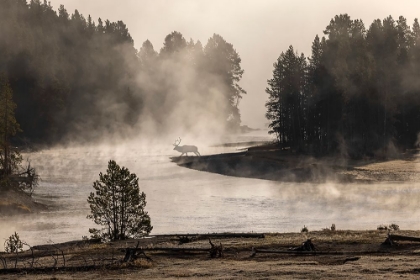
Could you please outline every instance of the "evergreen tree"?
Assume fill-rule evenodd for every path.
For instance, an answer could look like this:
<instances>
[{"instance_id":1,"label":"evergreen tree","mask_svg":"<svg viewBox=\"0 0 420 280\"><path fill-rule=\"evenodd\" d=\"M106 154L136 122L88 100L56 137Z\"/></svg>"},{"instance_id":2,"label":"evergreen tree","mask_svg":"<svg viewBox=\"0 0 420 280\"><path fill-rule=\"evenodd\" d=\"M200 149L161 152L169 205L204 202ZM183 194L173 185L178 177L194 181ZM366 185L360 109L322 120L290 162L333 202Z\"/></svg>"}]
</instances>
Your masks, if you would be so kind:
<instances>
[{"instance_id":1,"label":"evergreen tree","mask_svg":"<svg viewBox=\"0 0 420 280\"><path fill-rule=\"evenodd\" d=\"M148 70L156 64L156 60L158 55L154 48L152 44L149 40L146 40L142 45L138 54L142 68L146 70Z\"/></svg>"},{"instance_id":2,"label":"evergreen tree","mask_svg":"<svg viewBox=\"0 0 420 280\"><path fill-rule=\"evenodd\" d=\"M12 174L12 171L15 171L21 162L22 158L20 154L16 149L12 149L10 142L10 138L16 135L16 133L20 131L20 127L15 118L15 113L16 105L13 100L13 94L9 84L7 80L3 74L0 77L0 141L2 149L0 155L0 164L2 168L2 175L8 176Z\"/></svg>"},{"instance_id":3,"label":"evergreen tree","mask_svg":"<svg viewBox=\"0 0 420 280\"><path fill-rule=\"evenodd\" d=\"M160 49L160 54L163 58L167 58L169 57L173 60L176 56L177 58L182 60L182 59L185 53L184 52L187 46L187 42L183 36L180 32L175 31L165 37L164 44L161 50Z\"/></svg>"},{"instance_id":4,"label":"evergreen tree","mask_svg":"<svg viewBox=\"0 0 420 280\"><path fill-rule=\"evenodd\" d=\"M292 147L304 147L304 151L314 152L319 154L338 153L344 156L359 157L376 153L384 155L389 145L396 145L403 148L412 146L416 141L420 125L420 85L418 77L420 66L420 48L418 47L420 28L416 19L411 29L402 15L396 22L391 16L381 20L375 20L366 32L362 20L353 20L346 14L334 16L324 31L326 38L315 37L312 47L312 52L306 72L295 76L306 76L305 81L301 88L303 94L299 95L296 80L284 77L293 77L297 66L288 62L297 60L298 56L289 50L280 57L274 65L273 78L268 83L269 100L267 104L267 117L270 121L271 132L275 133L280 143Z\"/></svg>"},{"instance_id":5,"label":"evergreen tree","mask_svg":"<svg viewBox=\"0 0 420 280\"><path fill-rule=\"evenodd\" d=\"M101 229L90 229L91 233L106 239L115 240L121 240L129 238L137 238L145 236L149 234L153 228L148 214L145 210L146 202L146 196L144 192L140 192L138 184L138 178L135 173L130 173L128 169L124 167L120 167L114 160L109 160L107 174L99 173L99 179L92 184L96 192L91 192L87 200L90 206L91 212L87 217L103 228Z\"/></svg>"},{"instance_id":6,"label":"evergreen tree","mask_svg":"<svg viewBox=\"0 0 420 280\"><path fill-rule=\"evenodd\" d=\"M325 136L321 131L322 109L320 102L323 80L325 76L325 69L321 63L322 61L323 49L325 45L325 38L320 39L317 34L312 44L312 54L309 60L307 79L307 104L306 115L307 125L306 129L308 144L308 148L311 152L316 150L322 146L322 142Z\"/></svg>"},{"instance_id":7,"label":"evergreen tree","mask_svg":"<svg viewBox=\"0 0 420 280\"><path fill-rule=\"evenodd\" d=\"M238 128L240 123L240 115L238 106L243 94L247 92L238 85L244 72L240 65L241 59L239 55L233 47L233 45L225 41L221 35L214 34L208 41L204 49L205 61L205 69L209 76L209 86L210 91L221 93L222 101L219 108L218 113L221 119L221 123L226 122L226 125L232 129Z\"/></svg>"},{"instance_id":8,"label":"evergreen tree","mask_svg":"<svg viewBox=\"0 0 420 280\"><path fill-rule=\"evenodd\" d=\"M265 90L269 95L269 100L266 104L267 110L267 118L272 121L270 125L270 133L275 133L280 144L285 146L289 146L303 151L306 134L305 129L305 106L307 101L306 92L306 76L307 66L305 57L303 55L299 56L294 50L291 45L286 52L281 54L274 66L273 74L273 78L268 81L269 87Z\"/></svg>"}]
</instances>

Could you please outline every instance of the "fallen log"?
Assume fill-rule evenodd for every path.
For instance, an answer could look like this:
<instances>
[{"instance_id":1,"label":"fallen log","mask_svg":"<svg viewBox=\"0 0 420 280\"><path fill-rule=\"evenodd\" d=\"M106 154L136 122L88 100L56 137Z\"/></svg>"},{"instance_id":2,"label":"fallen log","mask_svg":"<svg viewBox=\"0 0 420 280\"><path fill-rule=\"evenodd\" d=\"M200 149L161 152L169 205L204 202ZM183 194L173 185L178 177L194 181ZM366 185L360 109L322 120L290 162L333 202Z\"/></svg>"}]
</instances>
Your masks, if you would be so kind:
<instances>
[{"instance_id":1,"label":"fallen log","mask_svg":"<svg viewBox=\"0 0 420 280\"><path fill-rule=\"evenodd\" d=\"M344 265L346 262L353 261L357 261L361 258L359 257L348 257L350 258L346 258L343 262Z\"/></svg>"},{"instance_id":2,"label":"fallen log","mask_svg":"<svg viewBox=\"0 0 420 280\"><path fill-rule=\"evenodd\" d=\"M390 238L394 241L405 241L420 242L420 237L416 237L408 236L389 234L391 235L388 235L388 238Z\"/></svg>"},{"instance_id":3,"label":"fallen log","mask_svg":"<svg viewBox=\"0 0 420 280\"><path fill-rule=\"evenodd\" d=\"M301 246L290 249L293 251L316 251L315 245L312 243L311 239L308 239L304 242L303 242Z\"/></svg>"},{"instance_id":4,"label":"fallen log","mask_svg":"<svg viewBox=\"0 0 420 280\"><path fill-rule=\"evenodd\" d=\"M372 251L305 251L283 250L274 250L260 249L252 248L251 257L255 256L257 253L272 254L279 254L300 255L352 255L371 254L386 254L390 252Z\"/></svg>"},{"instance_id":5,"label":"fallen log","mask_svg":"<svg viewBox=\"0 0 420 280\"><path fill-rule=\"evenodd\" d=\"M382 244L385 245L394 245L395 241L407 241L416 242L420 242L420 237L405 236L401 235L389 234L388 235L386 239Z\"/></svg>"},{"instance_id":6,"label":"fallen log","mask_svg":"<svg viewBox=\"0 0 420 280\"><path fill-rule=\"evenodd\" d=\"M163 247L141 248L137 248L139 247L127 249L128 248L119 248L120 253L125 251L126 255L125 259L129 260L129 256L133 255L137 252L144 254L144 252L149 251L161 251L181 253L189 252L202 253L210 253L211 258L218 257L223 257L223 252L224 250L222 244L218 245L214 245L211 241L209 238L209 242L211 246L211 248L203 248L171 247Z\"/></svg>"},{"instance_id":7,"label":"fallen log","mask_svg":"<svg viewBox=\"0 0 420 280\"><path fill-rule=\"evenodd\" d=\"M130 250L141 251L160 251L179 252L183 252L187 251L194 252L209 252L209 248L186 248L164 247L155 247L151 248L142 248L132 249ZM126 252L124 251L127 249L123 248L118 249L122 252Z\"/></svg>"},{"instance_id":8,"label":"fallen log","mask_svg":"<svg viewBox=\"0 0 420 280\"><path fill-rule=\"evenodd\" d=\"M265 238L265 235L262 233L213 233L211 234L179 234L159 235L152 235L149 237L161 237L165 238L172 237L180 237L187 238L191 237L196 239L200 237L201 238L205 239L212 238Z\"/></svg>"},{"instance_id":9,"label":"fallen log","mask_svg":"<svg viewBox=\"0 0 420 280\"><path fill-rule=\"evenodd\" d=\"M257 249L253 248L253 252L257 253L278 254L304 255L343 255L366 254L376 254L387 253L389 252L371 251L314 251L303 251L281 250ZM185 248L173 247L155 247L151 248L138 248L137 250L148 251L157 251L180 252L204 252L208 253L210 249L208 248L189 248L183 247ZM125 252L126 248L121 248L120 251ZM135 250L137 249L133 249L131 250Z\"/></svg>"},{"instance_id":10,"label":"fallen log","mask_svg":"<svg viewBox=\"0 0 420 280\"><path fill-rule=\"evenodd\" d=\"M27 274L31 273L36 274L53 273L60 272L73 272L88 271L101 269L108 268L107 266L99 265L85 265L81 266L77 266L59 267L44 267L22 268L14 268L0 269L0 275L15 274L19 274L23 273Z\"/></svg>"},{"instance_id":11,"label":"fallen log","mask_svg":"<svg viewBox=\"0 0 420 280\"><path fill-rule=\"evenodd\" d=\"M49 244L43 245L38 245L32 246L33 249L38 250L49 250L53 249L57 246L59 246L63 248L70 247L81 247L86 245L95 244L99 244L101 243L101 239L99 238L95 239L79 240L65 242L63 243L53 245Z\"/></svg>"}]
</instances>

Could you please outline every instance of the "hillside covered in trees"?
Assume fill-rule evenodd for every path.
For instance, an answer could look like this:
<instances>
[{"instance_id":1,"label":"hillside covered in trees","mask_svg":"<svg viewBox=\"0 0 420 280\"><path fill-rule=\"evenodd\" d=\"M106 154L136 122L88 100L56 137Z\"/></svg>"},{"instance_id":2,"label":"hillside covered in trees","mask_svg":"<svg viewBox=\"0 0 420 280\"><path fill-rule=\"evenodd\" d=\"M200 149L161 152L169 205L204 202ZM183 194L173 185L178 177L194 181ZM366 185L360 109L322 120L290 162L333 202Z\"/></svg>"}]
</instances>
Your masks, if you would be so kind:
<instances>
[{"instance_id":1,"label":"hillside covered in trees","mask_svg":"<svg viewBox=\"0 0 420 280\"><path fill-rule=\"evenodd\" d=\"M67 139L78 140L95 140L117 134L122 136L145 129L158 133L172 129L189 130L197 126L212 128L205 120L212 119L213 129L239 127L240 119L238 104L245 91L238 85L243 73L240 65L241 60L235 49L219 35L214 34L204 47L199 41L186 41L182 34L174 31L165 38L163 47L159 52L155 51L150 41L144 42L140 50L135 49L133 40L126 25L122 21L114 22L99 19L95 22L90 16L86 18L77 11L70 15L63 5L56 12L47 1L33 0L1 0L0 5L0 71L9 83L16 105L16 118L22 131L14 138L15 144L54 143Z\"/></svg>"},{"instance_id":2,"label":"hillside covered in trees","mask_svg":"<svg viewBox=\"0 0 420 280\"><path fill-rule=\"evenodd\" d=\"M334 17L324 31L325 37L320 38L316 36L312 46L312 53L309 58L297 53L292 46L280 55L274 64L273 77L268 82L267 92L269 96L266 115L270 122L270 132L275 134L280 144L298 151L318 154L339 153L344 156L358 157L389 152L395 148L410 148L419 144L420 120L420 25L416 18L411 28L403 16L396 21L390 16L382 20L375 20L367 30L361 20L352 20L346 13Z\"/></svg>"}]
</instances>

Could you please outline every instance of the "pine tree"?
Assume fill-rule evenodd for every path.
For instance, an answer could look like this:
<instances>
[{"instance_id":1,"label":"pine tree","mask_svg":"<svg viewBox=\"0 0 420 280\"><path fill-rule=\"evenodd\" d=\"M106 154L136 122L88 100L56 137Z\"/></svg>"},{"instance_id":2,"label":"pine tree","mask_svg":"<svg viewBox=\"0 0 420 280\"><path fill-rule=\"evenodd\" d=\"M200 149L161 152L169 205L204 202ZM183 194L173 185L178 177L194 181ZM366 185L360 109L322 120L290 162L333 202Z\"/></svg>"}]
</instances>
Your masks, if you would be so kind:
<instances>
[{"instance_id":1,"label":"pine tree","mask_svg":"<svg viewBox=\"0 0 420 280\"><path fill-rule=\"evenodd\" d=\"M0 154L0 164L2 168L2 173L7 176L12 174L13 171L17 169L18 166L21 162L22 158L17 150L11 148L10 138L16 135L16 133L20 131L20 127L15 118L15 113L16 105L13 100L13 93L7 79L3 74L0 77L0 143L2 150Z\"/></svg>"},{"instance_id":2,"label":"pine tree","mask_svg":"<svg viewBox=\"0 0 420 280\"><path fill-rule=\"evenodd\" d=\"M305 111L307 99L306 94L306 78L307 68L306 59L303 55L299 56L294 50L292 45L286 52L281 54L274 66L273 74L273 78L268 81L269 87L265 90L269 95L269 101L265 104L268 110L266 116L271 122L269 126L271 133L275 133L280 144L289 146L301 150L304 148L306 134L305 129Z\"/></svg>"},{"instance_id":3,"label":"pine tree","mask_svg":"<svg viewBox=\"0 0 420 280\"><path fill-rule=\"evenodd\" d=\"M175 31L170 34L166 36L164 41L164 45L160 51L160 55L164 58L166 58L171 57L172 59L177 58L182 60L183 56L184 57L187 44L186 40L180 32Z\"/></svg>"},{"instance_id":4,"label":"pine tree","mask_svg":"<svg viewBox=\"0 0 420 280\"><path fill-rule=\"evenodd\" d=\"M146 196L143 191L140 193L138 182L138 178L135 173L130 173L128 169L124 167L120 167L114 160L109 160L107 174L99 173L99 179L92 183L96 193L91 192L87 200L90 206L91 214L86 217L91 219L97 224L103 227L102 229L90 229L91 233L104 239L119 240L130 238L138 238L149 234L153 228L148 214L145 210L146 202Z\"/></svg>"},{"instance_id":5,"label":"pine tree","mask_svg":"<svg viewBox=\"0 0 420 280\"><path fill-rule=\"evenodd\" d=\"M323 50L323 46L325 43L325 39L323 36L322 42L317 34L312 45L312 54L309 60L307 79L307 105L306 112L307 128L306 126L307 139L310 147L310 151L317 149L321 146L322 136L323 136L320 130L321 124L320 111L320 107L318 103L320 95L321 90L320 86L322 82L323 74L323 68L321 63L322 59Z\"/></svg>"},{"instance_id":6,"label":"pine tree","mask_svg":"<svg viewBox=\"0 0 420 280\"><path fill-rule=\"evenodd\" d=\"M215 33L208 41L204 49L205 60L204 65L210 81L209 87L210 91L216 92L220 93L222 102L219 106L217 114L221 122L224 122L230 129L234 129L238 128L241 121L238 106L243 94L246 94L246 91L240 87L239 82L241 79L244 71L241 67L241 59L239 55L233 47L233 45L225 41L223 37Z\"/></svg>"}]
</instances>

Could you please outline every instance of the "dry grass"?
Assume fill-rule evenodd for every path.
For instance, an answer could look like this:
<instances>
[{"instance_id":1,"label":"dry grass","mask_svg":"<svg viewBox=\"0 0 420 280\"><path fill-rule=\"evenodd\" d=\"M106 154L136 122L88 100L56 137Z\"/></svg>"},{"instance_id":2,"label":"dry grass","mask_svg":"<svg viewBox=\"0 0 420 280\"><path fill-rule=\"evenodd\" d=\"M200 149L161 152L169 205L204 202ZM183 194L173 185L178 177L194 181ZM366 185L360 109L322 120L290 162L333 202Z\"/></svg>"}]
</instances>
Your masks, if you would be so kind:
<instances>
[{"instance_id":1,"label":"dry grass","mask_svg":"<svg viewBox=\"0 0 420 280\"><path fill-rule=\"evenodd\" d=\"M198 279L320 279L391 278L415 279L420 273L418 258L420 251L420 243L400 242L399 246L387 246L381 245L387 236L387 232L378 230L366 231L336 230L338 231L318 231L306 233L269 233L263 238L223 238L211 239L214 244L222 243L225 249L223 258L210 258L207 252L174 252L162 250L146 251L146 255L153 261L141 257L130 263L121 262L125 254L123 249L126 243L135 248L136 240L103 244L88 244L81 242L77 243L59 244L66 257L66 268L63 268L62 257L58 257L57 269L36 272L27 269L2 275L9 279L78 279L82 280L89 279L172 279L183 278ZM156 248L166 247L177 248L210 248L208 240L203 238L180 246L175 238L167 236L141 240L143 248L151 247ZM298 246L309 237L319 251L337 253L333 254L307 255L258 253L251 258L251 248L285 251L289 248ZM41 250L36 252L38 265L49 268L53 264L51 255ZM400 235L420 236L420 231L398 231ZM2 255L12 263L13 255ZM30 257L30 253L26 252L22 256Z\"/></svg>"}]
</instances>

